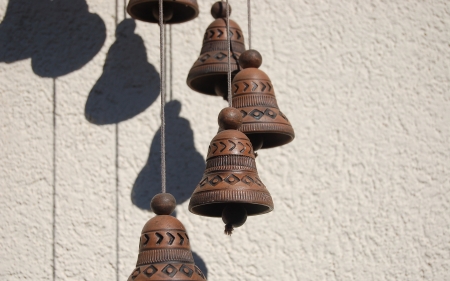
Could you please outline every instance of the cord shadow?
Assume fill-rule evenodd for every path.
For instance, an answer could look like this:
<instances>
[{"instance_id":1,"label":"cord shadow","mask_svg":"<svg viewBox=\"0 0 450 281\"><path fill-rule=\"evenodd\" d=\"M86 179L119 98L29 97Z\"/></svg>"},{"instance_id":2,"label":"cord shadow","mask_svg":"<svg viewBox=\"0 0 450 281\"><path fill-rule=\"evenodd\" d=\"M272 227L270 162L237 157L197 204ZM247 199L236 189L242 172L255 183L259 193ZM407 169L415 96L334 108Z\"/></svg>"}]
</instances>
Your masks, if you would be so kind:
<instances>
[{"instance_id":1,"label":"cord shadow","mask_svg":"<svg viewBox=\"0 0 450 281\"><path fill-rule=\"evenodd\" d=\"M193 133L188 120L179 116L181 109L181 102L174 100L167 103L165 107L166 117L166 181L167 191L171 193L176 199L178 205L189 199L192 193L202 176L205 168L205 162L201 154L195 150ZM160 144L161 133L159 128L152 141L149 157L146 164L139 174L132 189L131 198L132 203L141 209L150 210L150 202L154 195L161 191L161 142Z\"/></svg>"},{"instance_id":2,"label":"cord shadow","mask_svg":"<svg viewBox=\"0 0 450 281\"><path fill-rule=\"evenodd\" d=\"M0 25L0 62L10 63L25 59L31 58L32 71L39 76L55 78L69 73L79 69L91 60L100 50L106 40L106 28L104 22L97 14L89 13L88 6L85 0L39 0L35 1L21 0L9 0L5 16Z\"/></svg>"},{"instance_id":3,"label":"cord shadow","mask_svg":"<svg viewBox=\"0 0 450 281\"><path fill-rule=\"evenodd\" d=\"M147 54L143 39L138 35L134 33L136 26L134 19L125 19L117 26L116 33L116 40L111 46L107 55L102 74L90 92L85 107L85 117L90 122L99 125L118 123L131 118L142 112L150 106L158 98L160 84L159 75L154 66L147 61Z\"/></svg>"}]
</instances>

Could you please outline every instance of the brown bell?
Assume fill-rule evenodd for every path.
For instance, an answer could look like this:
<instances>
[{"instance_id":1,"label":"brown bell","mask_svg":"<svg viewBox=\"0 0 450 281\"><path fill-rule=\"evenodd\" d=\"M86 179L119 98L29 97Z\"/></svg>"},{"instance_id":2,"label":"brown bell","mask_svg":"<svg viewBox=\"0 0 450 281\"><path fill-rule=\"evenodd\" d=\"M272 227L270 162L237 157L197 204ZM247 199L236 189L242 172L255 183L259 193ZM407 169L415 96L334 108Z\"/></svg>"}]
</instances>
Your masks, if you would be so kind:
<instances>
[{"instance_id":1,"label":"brown bell","mask_svg":"<svg viewBox=\"0 0 450 281\"><path fill-rule=\"evenodd\" d=\"M164 22L168 24L181 23L189 21L197 17L199 13L199 8L196 0L164 0L163 4ZM127 7L127 12L132 18L146 22L155 23L159 22L159 0L130 0Z\"/></svg>"},{"instance_id":2,"label":"brown bell","mask_svg":"<svg viewBox=\"0 0 450 281\"><path fill-rule=\"evenodd\" d=\"M151 206L156 215L145 224L140 239L139 250L139 254L136 267L128 279L128 281L167 280L206 280L205 276L195 264L191 250L189 238L183 225L179 220L170 215L175 208L176 204L175 199L171 194L165 193L160 193L152 199Z\"/></svg>"},{"instance_id":3,"label":"brown bell","mask_svg":"<svg viewBox=\"0 0 450 281\"><path fill-rule=\"evenodd\" d=\"M198 59L193 65L187 77L187 85L193 90L204 94L221 96L227 101L227 84L228 62L228 51L226 13L226 3L221 2L217 2L212 6L211 13L216 20L210 24L205 33L203 41L203 45ZM231 49L231 66L232 78L239 69L238 59L240 54L245 51L245 46L243 34L241 29L237 23L230 19Z\"/></svg>"},{"instance_id":4,"label":"brown bell","mask_svg":"<svg viewBox=\"0 0 450 281\"><path fill-rule=\"evenodd\" d=\"M233 95L232 100L233 107L239 109L243 118L243 123L239 130L247 135L251 141L255 150L262 148L270 148L280 146L291 142L295 136L294 131L287 117L279 110L272 83L267 74L257 68L262 64L262 58L258 51L252 50L247 50L240 56L239 63L243 69L234 78L232 84Z\"/></svg>"},{"instance_id":5,"label":"brown bell","mask_svg":"<svg viewBox=\"0 0 450 281\"><path fill-rule=\"evenodd\" d=\"M274 207L271 195L259 178L256 166L254 152L250 140L242 133L237 130L241 123L242 119L239 111L234 108L224 108L219 115L219 124L223 130L217 133L210 144L207 156L205 173L194 191L190 200L189 209L192 213L199 215L213 217L221 217L226 225L225 233L230 235L234 227L238 227L245 223L247 216L263 214L272 211Z\"/></svg>"}]
</instances>

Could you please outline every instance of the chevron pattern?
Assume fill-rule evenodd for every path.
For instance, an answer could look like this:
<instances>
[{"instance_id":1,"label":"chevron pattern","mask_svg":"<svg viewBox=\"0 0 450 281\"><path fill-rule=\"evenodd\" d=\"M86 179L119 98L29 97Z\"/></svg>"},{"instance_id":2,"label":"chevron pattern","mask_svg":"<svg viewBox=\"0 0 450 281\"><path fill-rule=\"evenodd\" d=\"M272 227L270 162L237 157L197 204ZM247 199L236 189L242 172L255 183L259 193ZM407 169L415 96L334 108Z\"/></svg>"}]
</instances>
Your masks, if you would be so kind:
<instances>
[{"instance_id":1,"label":"chevron pattern","mask_svg":"<svg viewBox=\"0 0 450 281\"><path fill-rule=\"evenodd\" d=\"M257 93L274 93L273 88L273 87L270 81L250 80L246 80L244 81L238 81L233 83L233 86L234 94Z\"/></svg>"},{"instance_id":2,"label":"chevron pattern","mask_svg":"<svg viewBox=\"0 0 450 281\"><path fill-rule=\"evenodd\" d=\"M230 152L236 154L246 155L251 156L253 155L253 149L251 144L249 140L241 139L242 140L236 139L231 140L224 140L216 141L211 143L208 149L208 158L225 154Z\"/></svg>"},{"instance_id":3,"label":"chevron pattern","mask_svg":"<svg viewBox=\"0 0 450 281\"><path fill-rule=\"evenodd\" d=\"M204 43L205 41L216 40L227 40L227 36L226 35L227 32L226 27L217 28L219 27L215 27L213 28L207 29L204 35ZM238 29L234 28L230 28L230 39L236 41L243 41L243 38L242 31Z\"/></svg>"}]
</instances>

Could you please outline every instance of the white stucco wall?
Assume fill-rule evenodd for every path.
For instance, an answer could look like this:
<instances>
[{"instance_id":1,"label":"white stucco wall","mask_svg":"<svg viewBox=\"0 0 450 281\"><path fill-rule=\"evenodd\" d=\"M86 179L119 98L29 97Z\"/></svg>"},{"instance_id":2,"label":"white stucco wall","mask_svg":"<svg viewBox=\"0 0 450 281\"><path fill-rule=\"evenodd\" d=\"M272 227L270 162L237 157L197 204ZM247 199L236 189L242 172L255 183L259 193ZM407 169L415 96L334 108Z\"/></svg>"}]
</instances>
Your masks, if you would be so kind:
<instances>
[{"instance_id":1,"label":"white stucco wall","mask_svg":"<svg viewBox=\"0 0 450 281\"><path fill-rule=\"evenodd\" d=\"M205 158L209 142L217 130L216 115L226 104L222 99L194 93L185 84L186 75L199 54L204 31L212 19L208 12L213 1L199 0L200 16L193 21L172 27L172 80L170 100L181 102L181 118L171 118L176 134L168 135L169 146L188 159L176 160L178 167L168 167L175 194L180 196L176 214L189 231L194 252L205 263L209 281L254 280L450 280L450 2L444 0L424 1L253 1L253 47L262 53L264 60L262 67L274 84L279 106L292 122L297 138L285 147L260 151L257 160L259 174L274 198L275 210L269 214L251 218L229 238L223 235L222 220L194 216L187 209L188 197L194 188L198 169L189 167L196 175L177 174L195 159ZM151 197L158 187L154 185L154 163L142 170L159 143L152 141L159 128L159 101L156 97L159 67L158 26L138 22L134 37L130 29L114 50L116 24L124 21L123 0L87 0L75 1L46 9L46 5L57 2L45 1L35 10L28 1L9 0L18 4L8 9L8 0L1 0L0 57L0 159L0 279L5 280L126 280L136 262L140 230L152 213L143 209L146 198L133 198L133 192L148 183ZM246 1L231 1L233 16L247 35ZM137 50L146 50L148 62L136 69L132 63ZM80 15L97 14L87 21L68 16L77 8ZM94 90L103 92L104 97L86 106ZM152 99L140 100L146 88L151 88Z\"/></svg>"}]
</instances>

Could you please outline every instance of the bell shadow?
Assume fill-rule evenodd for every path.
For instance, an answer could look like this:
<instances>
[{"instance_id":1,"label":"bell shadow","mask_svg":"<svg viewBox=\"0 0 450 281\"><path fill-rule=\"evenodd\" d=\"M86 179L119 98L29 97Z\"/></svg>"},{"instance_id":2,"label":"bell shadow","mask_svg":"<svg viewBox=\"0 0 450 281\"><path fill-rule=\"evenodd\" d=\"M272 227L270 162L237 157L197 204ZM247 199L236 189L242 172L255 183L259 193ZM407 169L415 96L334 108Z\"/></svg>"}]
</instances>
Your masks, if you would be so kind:
<instances>
[{"instance_id":1,"label":"bell shadow","mask_svg":"<svg viewBox=\"0 0 450 281\"><path fill-rule=\"evenodd\" d=\"M31 63L34 73L42 77L48 77L55 78L69 73L79 69L91 60L100 50L106 40L106 28L104 22L97 14L89 13L88 6L85 0L39 0L35 1L21 0L9 0L5 16L0 25L0 62L10 63L25 59L31 58Z\"/></svg>"},{"instance_id":2,"label":"bell shadow","mask_svg":"<svg viewBox=\"0 0 450 281\"><path fill-rule=\"evenodd\" d=\"M176 199L178 204L185 202L191 195L196 186L201 179L205 168L205 162L201 154L195 150L193 133L188 120L179 116L181 109L181 102L174 100L167 103L165 107L166 117L166 185L167 189ZM142 209L150 210L150 202L154 195L160 192L161 188L161 157L160 153L161 149L161 133L159 128L152 141L149 157L146 164L139 174L134 184L131 195L131 200L133 204Z\"/></svg>"},{"instance_id":3,"label":"bell shadow","mask_svg":"<svg viewBox=\"0 0 450 281\"><path fill-rule=\"evenodd\" d=\"M199 255L192 251L193 256L195 265L201 270L204 275L205 275L206 279L208 278L208 270L204 261L203 260Z\"/></svg>"},{"instance_id":4,"label":"bell shadow","mask_svg":"<svg viewBox=\"0 0 450 281\"><path fill-rule=\"evenodd\" d=\"M116 33L116 40L110 48L103 69L103 73L98 80L90 92L85 107L85 117L90 122L99 125L118 123L131 118L142 112L152 104L158 96L160 84L159 79L159 75L154 66L147 61L146 49L142 38L134 32L137 23L132 19L125 19L117 26Z\"/></svg>"}]
</instances>

